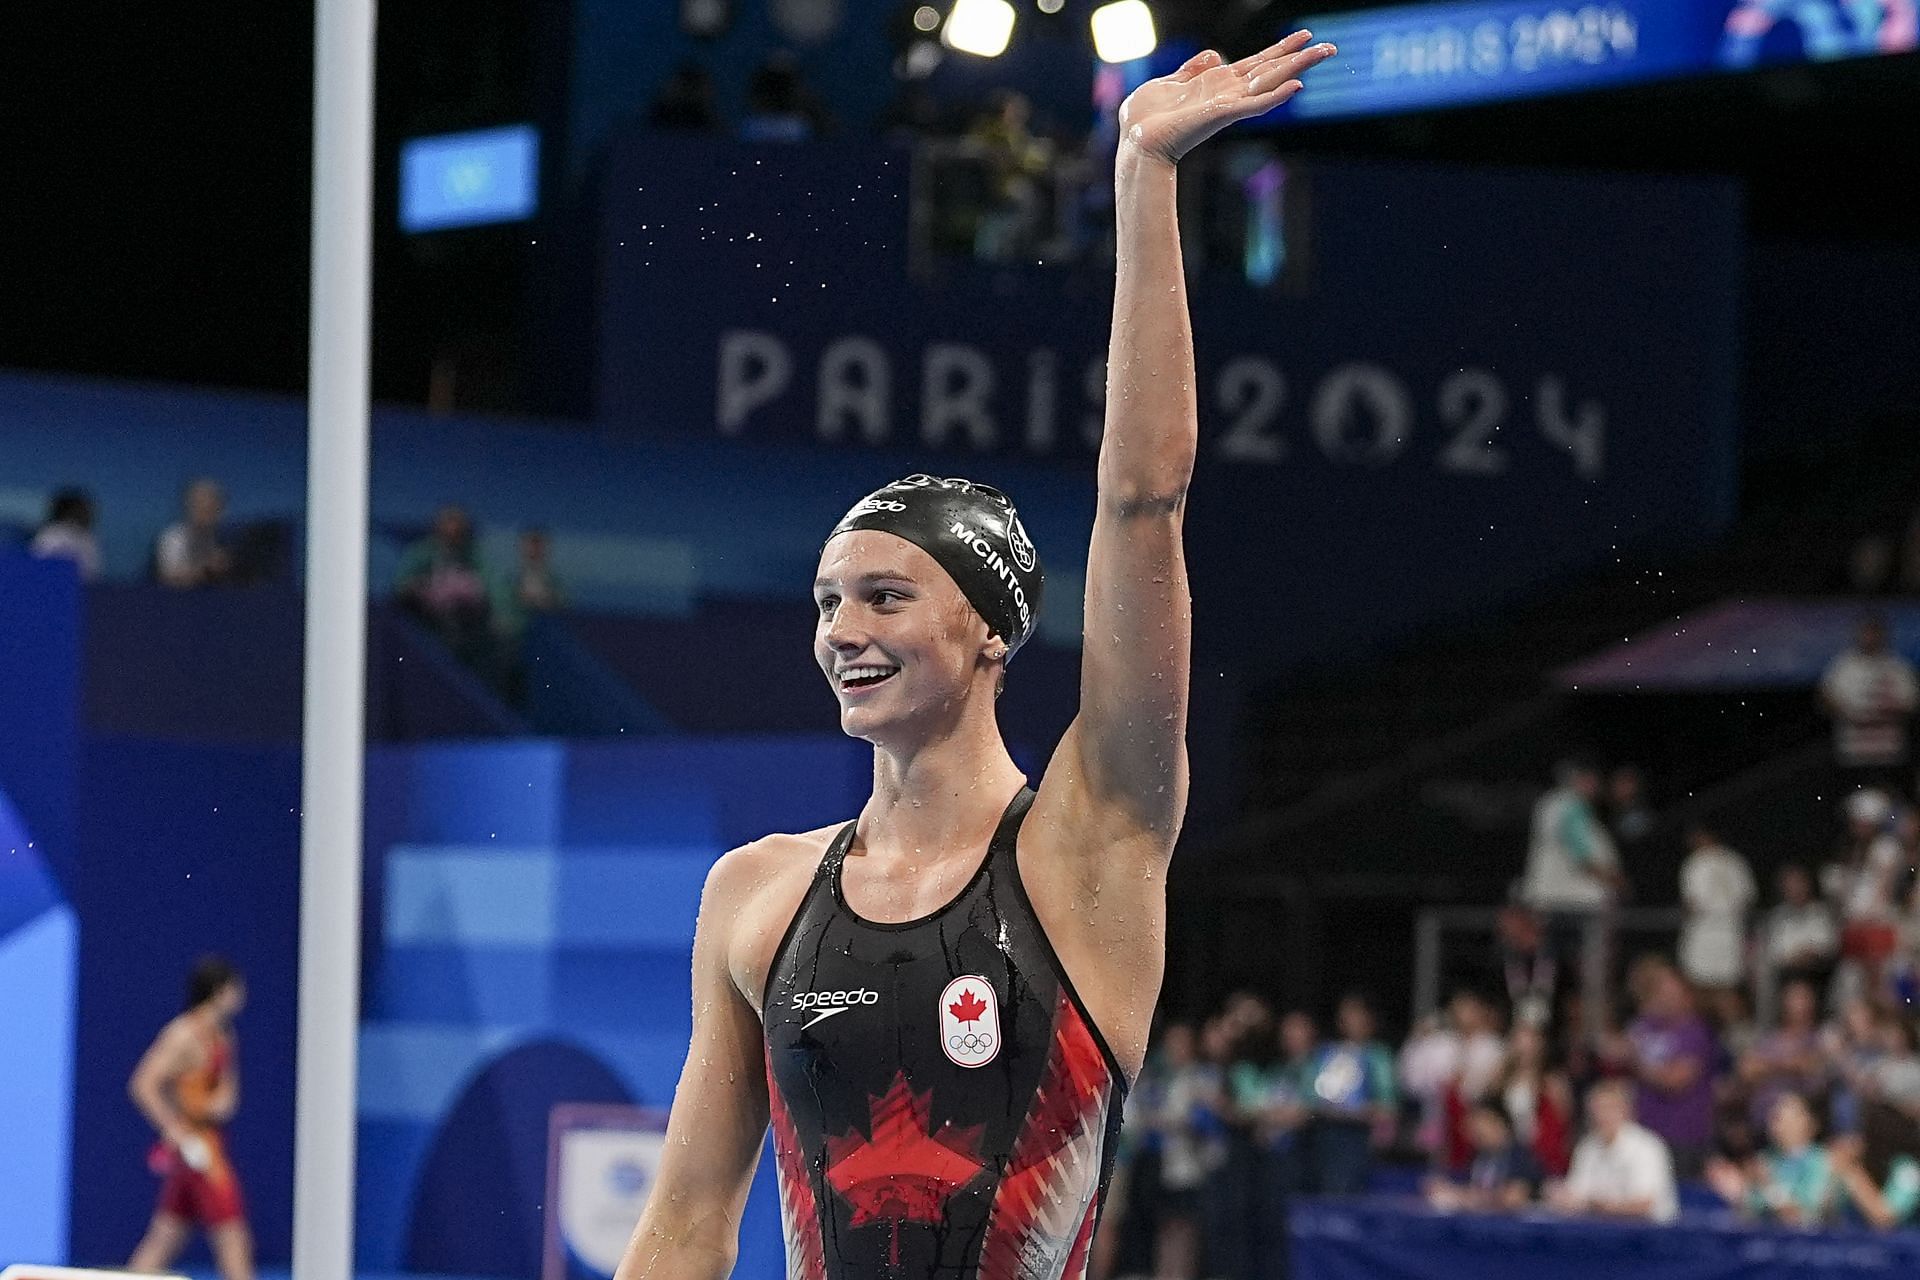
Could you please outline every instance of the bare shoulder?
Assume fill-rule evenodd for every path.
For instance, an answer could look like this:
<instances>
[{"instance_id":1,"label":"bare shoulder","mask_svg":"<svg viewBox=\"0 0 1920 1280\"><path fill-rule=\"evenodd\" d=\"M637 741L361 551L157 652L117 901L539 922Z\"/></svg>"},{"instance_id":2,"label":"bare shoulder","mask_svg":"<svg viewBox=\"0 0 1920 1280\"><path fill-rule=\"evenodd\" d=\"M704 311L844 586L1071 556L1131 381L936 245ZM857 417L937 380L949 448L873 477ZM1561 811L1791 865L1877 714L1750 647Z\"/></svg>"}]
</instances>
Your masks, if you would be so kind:
<instances>
[{"instance_id":1,"label":"bare shoulder","mask_svg":"<svg viewBox=\"0 0 1920 1280\"><path fill-rule=\"evenodd\" d=\"M721 857L708 874L701 912L703 928L724 931L720 940L736 989L756 1012L779 946L831 841L842 827L837 825L807 832L771 834L735 848Z\"/></svg>"},{"instance_id":2,"label":"bare shoulder","mask_svg":"<svg viewBox=\"0 0 1920 1280\"><path fill-rule=\"evenodd\" d=\"M170 1064L184 1067L195 1063L203 1052L201 1038L196 1032L190 1013L181 1013L167 1022L156 1035L151 1051Z\"/></svg>"},{"instance_id":3,"label":"bare shoulder","mask_svg":"<svg viewBox=\"0 0 1920 1280\"><path fill-rule=\"evenodd\" d=\"M805 833L780 833L770 834L736 847L721 856L708 872L705 892L710 906L736 906L784 878L810 872L816 866L839 827L828 827Z\"/></svg>"}]
</instances>

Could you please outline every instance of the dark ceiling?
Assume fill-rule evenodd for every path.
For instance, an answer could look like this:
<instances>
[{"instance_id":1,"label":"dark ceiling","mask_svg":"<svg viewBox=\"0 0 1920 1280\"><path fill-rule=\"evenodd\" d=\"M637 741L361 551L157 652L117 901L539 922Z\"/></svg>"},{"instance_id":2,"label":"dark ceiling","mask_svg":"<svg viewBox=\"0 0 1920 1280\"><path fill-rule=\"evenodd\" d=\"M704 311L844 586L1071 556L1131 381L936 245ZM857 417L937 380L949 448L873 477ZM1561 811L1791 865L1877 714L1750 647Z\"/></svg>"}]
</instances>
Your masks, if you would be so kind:
<instances>
[{"instance_id":1,"label":"dark ceiling","mask_svg":"<svg viewBox=\"0 0 1920 1280\"><path fill-rule=\"evenodd\" d=\"M10 251L0 301L0 365L292 390L304 382L311 6L258 5L237 25L231 8L190 0L139 14L73 5L55 22L13 33L10 74L0 77L0 108L23 146L11 157L4 201ZM1746 183L1752 231L1761 238L1920 243L1920 221L1907 194L1920 163L1920 54L1470 108L1419 116L1298 126L1287 144L1307 151L1429 160L1728 174ZM500 56L564 25L563 0L419 0L383 11L380 93L382 133L459 117L468 104L439 99L484 83L493 94L532 99L542 91L525 59ZM418 359L405 354L417 281L388 233L376 297L377 393L415 399L425 387ZM1315 7L1242 0L1157 0L1166 30L1243 52Z\"/></svg>"}]
</instances>

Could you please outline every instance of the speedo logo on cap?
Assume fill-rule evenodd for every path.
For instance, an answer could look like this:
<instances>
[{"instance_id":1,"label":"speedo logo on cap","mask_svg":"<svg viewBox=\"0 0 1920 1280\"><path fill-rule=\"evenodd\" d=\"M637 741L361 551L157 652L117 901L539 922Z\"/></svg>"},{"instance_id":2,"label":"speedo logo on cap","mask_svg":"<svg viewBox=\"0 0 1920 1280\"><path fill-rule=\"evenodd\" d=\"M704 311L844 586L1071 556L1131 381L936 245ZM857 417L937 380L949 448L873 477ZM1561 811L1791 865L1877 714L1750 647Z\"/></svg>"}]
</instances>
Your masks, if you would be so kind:
<instances>
[{"instance_id":1,"label":"speedo logo on cap","mask_svg":"<svg viewBox=\"0 0 1920 1280\"><path fill-rule=\"evenodd\" d=\"M955 520L950 523L950 533L967 545L1002 582L1013 598L1023 633L1029 628L1031 620L1030 608L1022 585L1014 569L994 548L986 536L963 521Z\"/></svg>"},{"instance_id":2,"label":"speedo logo on cap","mask_svg":"<svg viewBox=\"0 0 1920 1280\"><path fill-rule=\"evenodd\" d=\"M815 1016L802 1025L803 1030L829 1018L861 1005L877 1005L880 993L869 989L846 990L797 993L790 998L790 1007L801 1012L814 1011Z\"/></svg>"}]
</instances>

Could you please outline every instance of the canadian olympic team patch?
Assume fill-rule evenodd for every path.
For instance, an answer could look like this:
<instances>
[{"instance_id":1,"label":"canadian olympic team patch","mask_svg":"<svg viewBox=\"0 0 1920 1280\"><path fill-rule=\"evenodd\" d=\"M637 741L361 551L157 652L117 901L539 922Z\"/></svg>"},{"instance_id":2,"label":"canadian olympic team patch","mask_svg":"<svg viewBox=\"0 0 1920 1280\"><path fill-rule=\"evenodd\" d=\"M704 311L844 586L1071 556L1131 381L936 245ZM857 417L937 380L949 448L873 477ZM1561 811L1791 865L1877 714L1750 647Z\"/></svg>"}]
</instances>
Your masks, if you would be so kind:
<instances>
[{"instance_id":1,"label":"canadian olympic team patch","mask_svg":"<svg viewBox=\"0 0 1920 1280\"><path fill-rule=\"evenodd\" d=\"M975 1068L987 1065L997 1056L1001 1043L1001 1028L997 997L991 984L981 976L969 975L956 978L945 987L939 1000L938 1015L942 1049L951 1061L963 1067Z\"/></svg>"}]
</instances>

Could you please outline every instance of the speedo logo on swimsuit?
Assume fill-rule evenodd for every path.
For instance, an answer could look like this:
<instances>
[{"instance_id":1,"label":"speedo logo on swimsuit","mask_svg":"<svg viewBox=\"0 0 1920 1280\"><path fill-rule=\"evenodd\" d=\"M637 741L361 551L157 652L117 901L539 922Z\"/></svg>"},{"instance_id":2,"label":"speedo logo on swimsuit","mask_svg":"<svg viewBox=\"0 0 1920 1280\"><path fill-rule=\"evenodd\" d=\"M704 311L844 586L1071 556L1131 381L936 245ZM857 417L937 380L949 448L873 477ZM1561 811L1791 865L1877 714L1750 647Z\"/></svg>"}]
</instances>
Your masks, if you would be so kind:
<instances>
[{"instance_id":1,"label":"speedo logo on swimsuit","mask_svg":"<svg viewBox=\"0 0 1920 1280\"><path fill-rule=\"evenodd\" d=\"M798 993L791 997L789 1006L802 1012L813 1011L815 1015L802 1025L802 1030L857 1006L878 1004L879 992L867 989L848 990Z\"/></svg>"},{"instance_id":2,"label":"speedo logo on swimsuit","mask_svg":"<svg viewBox=\"0 0 1920 1280\"><path fill-rule=\"evenodd\" d=\"M964 522L956 520L950 523L950 533L970 548L1009 590L1015 603L1023 632L1031 623L1030 609L1023 587L1012 566L1003 559L984 535Z\"/></svg>"}]
</instances>

